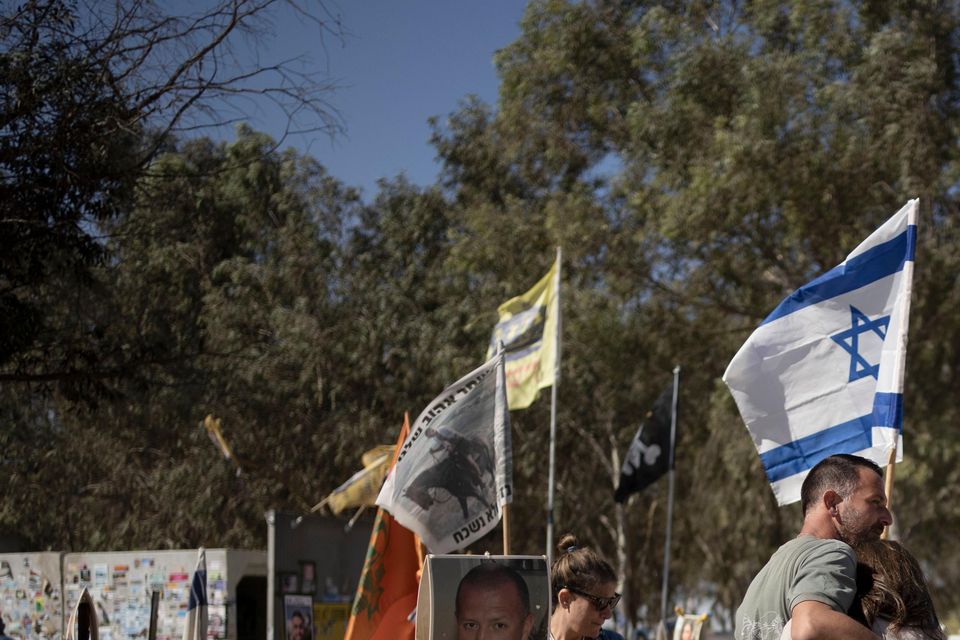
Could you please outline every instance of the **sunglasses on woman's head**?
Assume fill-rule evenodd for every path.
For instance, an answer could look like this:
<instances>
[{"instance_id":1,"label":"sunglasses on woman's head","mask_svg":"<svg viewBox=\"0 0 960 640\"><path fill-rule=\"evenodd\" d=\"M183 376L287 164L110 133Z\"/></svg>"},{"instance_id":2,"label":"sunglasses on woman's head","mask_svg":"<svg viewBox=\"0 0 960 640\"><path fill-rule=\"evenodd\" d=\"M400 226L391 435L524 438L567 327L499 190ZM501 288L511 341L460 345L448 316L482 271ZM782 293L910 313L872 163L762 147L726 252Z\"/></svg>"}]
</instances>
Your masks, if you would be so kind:
<instances>
[{"instance_id":1,"label":"sunglasses on woman's head","mask_svg":"<svg viewBox=\"0 0 960 640\"><path fill-rule=\"evenodd\" d=\"M602 611L608 607L611 609L615 608L621 598L621 594L616 593L611 597L600 597L586 592L570 586L565 586L566 589L587 599L595 607L597 611Z\"/></svg>"}]
</instances>

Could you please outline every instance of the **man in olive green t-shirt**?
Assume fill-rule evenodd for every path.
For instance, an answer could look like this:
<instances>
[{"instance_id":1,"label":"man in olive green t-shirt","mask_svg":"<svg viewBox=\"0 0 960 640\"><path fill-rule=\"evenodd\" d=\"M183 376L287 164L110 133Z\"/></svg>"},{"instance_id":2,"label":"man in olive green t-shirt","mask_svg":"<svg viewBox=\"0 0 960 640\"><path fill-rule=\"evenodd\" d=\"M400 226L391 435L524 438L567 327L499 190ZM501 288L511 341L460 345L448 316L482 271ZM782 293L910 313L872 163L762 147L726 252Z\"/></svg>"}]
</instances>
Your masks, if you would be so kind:
<instances>
[{"instance_id":1,"label":"man in olive green t-shirt","mask_svg":"<svg viewBox=\"0 0 960 640\"><path fill-rule=\"evenodd\" d=\"M792 640L842 639L859 640L876 640L876 636L867 628L846 615L856 595L856 557L851 545L879 538L884 528L893 521L887 509L880 468L874 463L858 456L839 454L825 459L813 467L802 484L801 498L804 521L799 536L779 548L752 582L735 617L735 640L779 640L785 623L791 619Z\"/></svg>"}]
</instances>

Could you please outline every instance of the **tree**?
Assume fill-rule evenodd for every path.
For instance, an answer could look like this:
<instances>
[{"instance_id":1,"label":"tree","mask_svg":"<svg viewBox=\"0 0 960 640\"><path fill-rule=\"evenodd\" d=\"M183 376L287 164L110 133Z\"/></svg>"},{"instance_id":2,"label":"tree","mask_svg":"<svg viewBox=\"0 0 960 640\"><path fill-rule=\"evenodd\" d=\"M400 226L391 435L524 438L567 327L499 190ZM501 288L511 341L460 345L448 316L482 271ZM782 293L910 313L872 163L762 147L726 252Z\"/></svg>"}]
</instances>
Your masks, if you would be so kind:
<instances>
[{"instance_id":1,"label":"tree","mask_svg":"<svg viewBox=\"0 0 960 640\"><path fill-rule=\"evenodd\" d=\"M265 64L238 51L238 38L254 43L275 10L296 11L316 23L319 33L337 34L339 26L318 3L318 16L292 0L221 0L208 3L188 15L174 15L157 2L81 4L67 0L32 0L5 5L0 25L0 227L0 381L74 385L127 374L136 364L138 354L119 362L103 359L87 325L75 336L46 314L53 301L72 295L82 300L91 284L90 270L107 259L99 228L131 206L137 180L151 171L151 163L174 136L225 123L227 110L239 101L265 97L284 109L292 126L334 132L340 128L336 112L324 101L331 87L290 61ZM70 315L85 315L78 307Z\"/></svg>"},{"instance_id":2,"label":"tree","mask_svg":"<svg viewBox=\"0 0 960 640\"><path fill-rule=\"evenodd\" d=\"M382 194L369 206L362 205L357 192L332 179L316 161L289 150L279 154L269 138L241 126L235 143L217 144L201 139L182 143L155 160L152 174L139 182L134 206L104 224L108 262L91 271L98 297L85 302L85 322L99 327L98 348L104 359L141 356L133 374L104 378L95 398L71 396L58 387L47 393L0 395L0 411L6 412L0 435L11 485L0 504L0 527L15 531L34 547L85 549L187 546L212 543L247 547L265 544L262 513L270 508L304 511L356 470L362 450L394 439L405 410L414 414L448 382L480 362L484 342L461 349L461 335L470 309L460 274L443 269L450 244L446 204L436 190L421 191L402 180L382 183ZM221 460L199 425L207 414L217 415L243 472L236 477L234 464ZM61 317L74 307L69 299L46 310L49 317ZM68 506L74 517L61 517Z\"/></svg>"},{"instance_id":3,"label":"tree","mask_svg":"<svg viewBox=\"0 0 960 640\"><path fill-rule=\"evenodd\" d=\"M292 152L276 153L271 139L241 128L237 142L228 145L196 140L157 158L155 175L140 182L135 206L104 223L106 263L90 271L95 298L83 301L83 322L97 327L96 352L106 362L140 358L132 374L103 377L95 396L73 397L57 385L48 393L25 393L8 384L0 406L9 414L0 433L11 481L0 512L0 523L40 548L189 547L215 538L234 546L263 545L262 514L267 508L301 508L313 502L314 461L334 443L305 433L304 424L312 424L327 392L317 379L337 379L320 367L337 336L324 341L325 322L335 316L333 291L343 219L350 217L358 196L327 176L317 164ZM209 412L222 417L225 431L246 469L238 478L231 463L221 462L199 424ZM48 306L47 317L62 319L78 306L72 299ZM28 508L33 518L21 519Z\"/></svg>"}]
</instances>

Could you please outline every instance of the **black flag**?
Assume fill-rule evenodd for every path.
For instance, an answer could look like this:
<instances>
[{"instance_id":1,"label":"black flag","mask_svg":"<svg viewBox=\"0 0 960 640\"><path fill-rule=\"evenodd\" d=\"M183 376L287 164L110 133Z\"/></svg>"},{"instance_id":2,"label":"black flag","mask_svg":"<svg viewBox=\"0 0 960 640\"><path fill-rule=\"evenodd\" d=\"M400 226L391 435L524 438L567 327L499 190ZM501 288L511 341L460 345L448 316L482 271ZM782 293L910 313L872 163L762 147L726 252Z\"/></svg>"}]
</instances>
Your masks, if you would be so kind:
<instances>
[{"instance_id":1,"label":"black flag","mask_svg":"<svg viewBox=\"0 0 960 640\"><path fill-rule=\"evenodd\" d=\"M615 492L615 501L622 503L633 493L641 491L667 472L672 464L673 453L670 449L673 390L672 385L660 394L653 407L646 415L631 443L621 469L619 484Z\"/></svg>"}]
</instances>

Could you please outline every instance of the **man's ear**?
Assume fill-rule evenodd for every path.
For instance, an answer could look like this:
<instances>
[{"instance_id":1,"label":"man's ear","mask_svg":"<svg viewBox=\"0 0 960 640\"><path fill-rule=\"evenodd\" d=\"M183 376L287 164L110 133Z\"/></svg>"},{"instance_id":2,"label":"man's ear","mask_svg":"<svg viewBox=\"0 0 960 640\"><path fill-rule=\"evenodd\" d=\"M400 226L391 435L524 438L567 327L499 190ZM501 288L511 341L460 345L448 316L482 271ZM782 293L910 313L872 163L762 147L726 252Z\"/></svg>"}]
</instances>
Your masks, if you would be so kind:
<instances>
[{"instance_id":1,"label":"man's ear","mask_svg":"<svg viewBox=\"0 0 960 640\"><path fill-rule=\"evenodd\" d=\"M534 617L532 613L528 613L524 621L523 626L523 634L520 636L528 640L533 629L534 621Z\"/></svg>"},{"instance_id":2,"label":"man's ear","mask_svg":"<svg viewBox=\"0 0 960 640\"><path fill-rule=\"evenodd\" d=\"M828 490L823 494L822 499L824 506L830 515L834 517L838 516L838 505L842 502L842 498L835 490Z\"/></svg>"}]
</instances>

